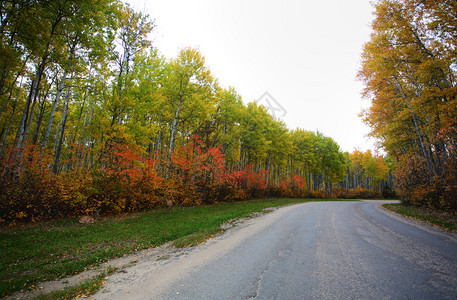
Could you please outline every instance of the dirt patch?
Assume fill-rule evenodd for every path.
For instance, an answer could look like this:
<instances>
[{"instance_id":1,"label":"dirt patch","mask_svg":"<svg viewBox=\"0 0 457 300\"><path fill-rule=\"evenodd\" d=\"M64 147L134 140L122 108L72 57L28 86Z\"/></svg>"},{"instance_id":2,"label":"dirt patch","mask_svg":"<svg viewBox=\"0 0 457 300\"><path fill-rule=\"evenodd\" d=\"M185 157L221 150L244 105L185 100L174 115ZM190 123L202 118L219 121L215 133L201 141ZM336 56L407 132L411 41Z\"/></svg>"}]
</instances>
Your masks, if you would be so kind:
<instances>
[{"instance_id":1,"label":"dirt patch","mask_svg":"<svg viewBox=\"0 0 457 300\"><path fill-rule=\"evenodd\" d=\"M46 294L55 291L62 290L69 287L77 285L87 280L95 277L110 268L117 270L113 273L120 272L125 272L125 269L135 264L139 261L144 259L159 260L171 257L181 250L170 246L170 242L159 247L143 250L114 259L81 273L58 280L40 283L35 290L28 292L20 292L12 295L10 299L30 299L42 294Z\"/></svg>"},{"instance_id":2,"label":"dirt patch","mask_svg":"<svg viewBox=\"0 0 457 300\"><path fill-rule=\"evenodd\" d=\"M281 207L274 207L272 208L266 208L259 212L254 212L244 217L240 218L233 219L229 221L222 224L221 225L221 229L226 230L241 224L248 220L261 216L276 210L280 208Z\"/></svg>"}]
</instances>

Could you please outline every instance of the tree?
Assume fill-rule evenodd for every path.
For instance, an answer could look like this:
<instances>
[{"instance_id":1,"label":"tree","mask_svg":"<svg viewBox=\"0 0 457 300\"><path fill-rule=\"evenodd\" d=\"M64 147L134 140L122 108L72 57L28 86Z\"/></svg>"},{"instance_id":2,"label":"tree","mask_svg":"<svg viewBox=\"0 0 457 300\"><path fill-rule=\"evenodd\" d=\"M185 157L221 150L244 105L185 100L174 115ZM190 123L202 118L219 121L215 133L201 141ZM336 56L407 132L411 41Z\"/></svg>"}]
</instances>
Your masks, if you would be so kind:
<instances>
[{"instance_id":1,"label":"tree","mask_svg":"<svg viewBox=\"0 0 457 300\"><path fill-rule=\"evenodd\" d=\"M136 55L151 45L151 43L148 39L148 34L154 29L154 23L150 21L148 16L134 11L133 9L126 5L121 13L119 25L118 39L121 46L120 52L116 53L117 74L116 79L116 85L113 89L113 95L112 100L108 108L111 113L111 127L118 123L122 124L129 115L130 110L134 106L131 99L126 91L130 88L134 81L130 73L131 65Z\"/></svg>"},{"instance_id":2,"label":"tree","mask_svg":"<svg viewBox=\"0 0 457 300\"><path fill-rule=\"evenodd\" d=\"M401 1L380 1L375 6L375 19L372 24L373 32L371 39L365 46L359 76L365 83L365 96L372 100L372 106L363 114L365 122L372 127L372 135L379 138L381 145L394 157L401 161L407 160L412 156L419 156L427 168L430 185L434 185L450 176L449 162L453 160L454 145L457 137L452 133L447 134L445 138L438 133L442 131L455 132L447 129L455 125L457 112L455 102L456 96L455 66L456 59L454 34L455 22L455 5L449 2L433 1L405 0Z\"/></svg>"},{"instance_id":3,"label":"tree","mask_svg":"<svg viewBox=\"0 0 457 300\"><path fill-rule=\"evenodd\" d=\"M175 145L175 141L179 123L185 121L189 118L199 116L205 117L209 115L209 111L215 109L214 104L214 93L217 85L205 63L204 57L196 49L188 48L184 48L180 52L177 58L172 60L169 64L169 72L167 75L164 94L168 101L170 107L174 112L170 121L170 134L165 174L167 179L169 175L169 171L171 155ZM187 113L185 117L181 117L183 113Z\"/></svg>"},{"instance_id":4,"label":"tree","mask_svg":"<svg viewBox=\"0 0 457 300\"><path fill-rule=\"evenodd\" d=\"M226 168L234 169L236 159L238 156L238 149L240 134L240 127L238 122L245 107L244 106L241 97L232 86L227 90L224 89L218 97L219 101L217 109L216 117L219 127L219 138L222 148L222 152L225 156Z\"/></svg>"}]
</instances>

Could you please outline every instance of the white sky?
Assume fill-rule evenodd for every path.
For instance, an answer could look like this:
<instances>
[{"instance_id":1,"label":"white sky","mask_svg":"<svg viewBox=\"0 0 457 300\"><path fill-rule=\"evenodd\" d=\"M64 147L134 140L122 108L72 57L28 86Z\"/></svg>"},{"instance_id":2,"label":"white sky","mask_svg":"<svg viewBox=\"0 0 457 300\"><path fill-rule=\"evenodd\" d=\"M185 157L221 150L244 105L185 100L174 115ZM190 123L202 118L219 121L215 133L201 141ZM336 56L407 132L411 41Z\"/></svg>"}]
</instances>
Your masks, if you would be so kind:
<instances>
[{"instance_id":1,"label":"white sky","mask_svg":"<svg viewBox=\"0 0 457 300\"><path fill-rule=\"evenodd\" d=\"M157 25L154 35L154 45L168 58L175 57L182 47L190 46L199 48L212 72L223 87L233 86L242 97L245 103L256 100L267 91L288 113L282 118L290 129L300 128L313 131L317 130L334 139L345 151L374 149L374 141L365 137L369 130L358 116L362 108L370 104L361 98L362 84L356 80L363 43L369 40L372 7L368 0L270 0L266 1L254 0L128 0L135 9L148 13Z\"/></svg>"}]
</instances>

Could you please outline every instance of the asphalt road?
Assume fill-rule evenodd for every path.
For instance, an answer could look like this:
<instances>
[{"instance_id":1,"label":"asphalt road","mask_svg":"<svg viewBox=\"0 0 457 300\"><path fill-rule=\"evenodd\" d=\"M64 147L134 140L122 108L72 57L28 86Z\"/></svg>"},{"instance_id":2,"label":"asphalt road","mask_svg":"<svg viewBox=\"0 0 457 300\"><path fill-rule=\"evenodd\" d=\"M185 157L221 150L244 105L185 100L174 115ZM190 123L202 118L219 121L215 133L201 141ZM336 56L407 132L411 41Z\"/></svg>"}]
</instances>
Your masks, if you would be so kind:
<instances>
[{"instance_id":1,"label":"asphalt road","mask_svg":"<svg viewBox=\"0 0 457 300\"><path fill-rule=\"evenodd\" d=\"M315 202L283 208L236 227L202 245L185 250L180 254L167 260L153 261L143 261L121 273L108 278L105 288L95 295L96 299L318 299L457 299L457 240L455 236L392 215L379 208L379 202Z\"/></svg>"}]
</instances>

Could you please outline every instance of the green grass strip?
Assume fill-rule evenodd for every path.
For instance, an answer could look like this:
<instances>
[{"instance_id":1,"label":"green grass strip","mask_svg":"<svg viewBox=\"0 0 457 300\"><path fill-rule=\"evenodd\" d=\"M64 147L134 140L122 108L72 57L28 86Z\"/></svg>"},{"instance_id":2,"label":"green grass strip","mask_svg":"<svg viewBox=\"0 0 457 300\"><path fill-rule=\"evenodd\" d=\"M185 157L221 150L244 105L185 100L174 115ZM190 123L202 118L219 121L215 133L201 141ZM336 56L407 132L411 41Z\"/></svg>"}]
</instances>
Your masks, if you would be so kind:
<instances>
[{"instance_id":1,"label":"green grass strip","mask_svg":"<svg viewBox=\"0 0 457 300\"><path fill-rule=\"evenodd\" d=\"M0 232L0 298L4 297L18 291L32 289L40 282L52 280L78 273L113 258L119 257L139 250L162 245L167 242L175 240L176 246L184 246L198 243L219 232L222 223L266 208L312 201L308 199L261 199L240 202L228 203L204 207L175 208L170 212L165 209L159 209L147 212L132 214L123 218L117 217L104 218L93 224L83 225L78 223L76 219L69 219L9 228L2 228Z\"/></svg>"},{"instance_id":2,"label":"green grass strip","mask_svg":"<svg viewBox=\"0 0 457 300\"><path fill-rule=\"evenodd\" d=\"M408 206L401 204L384 204L383 207L394 212L404 216L428 223L450 232L454 232L457 231L457 216L449 213L438 211L433 209L417 207L413 206Z\"/></svg>"},{"instance_id":3,"label":"green grass strip","mask_svg":"<svg viewBox=\"0 0 457 300\"><path fill-rule=\"evenodd\" d=\"M56 291L49 293L40 295L34 298L36 300L56 300L73 299L77 298L86 297L96 293L102 286L104 282L105 277L115 271L115 268L110 268L93 278L87 280L77 285L66 288L62 290Z\"/></svg>"}]
</instances>

